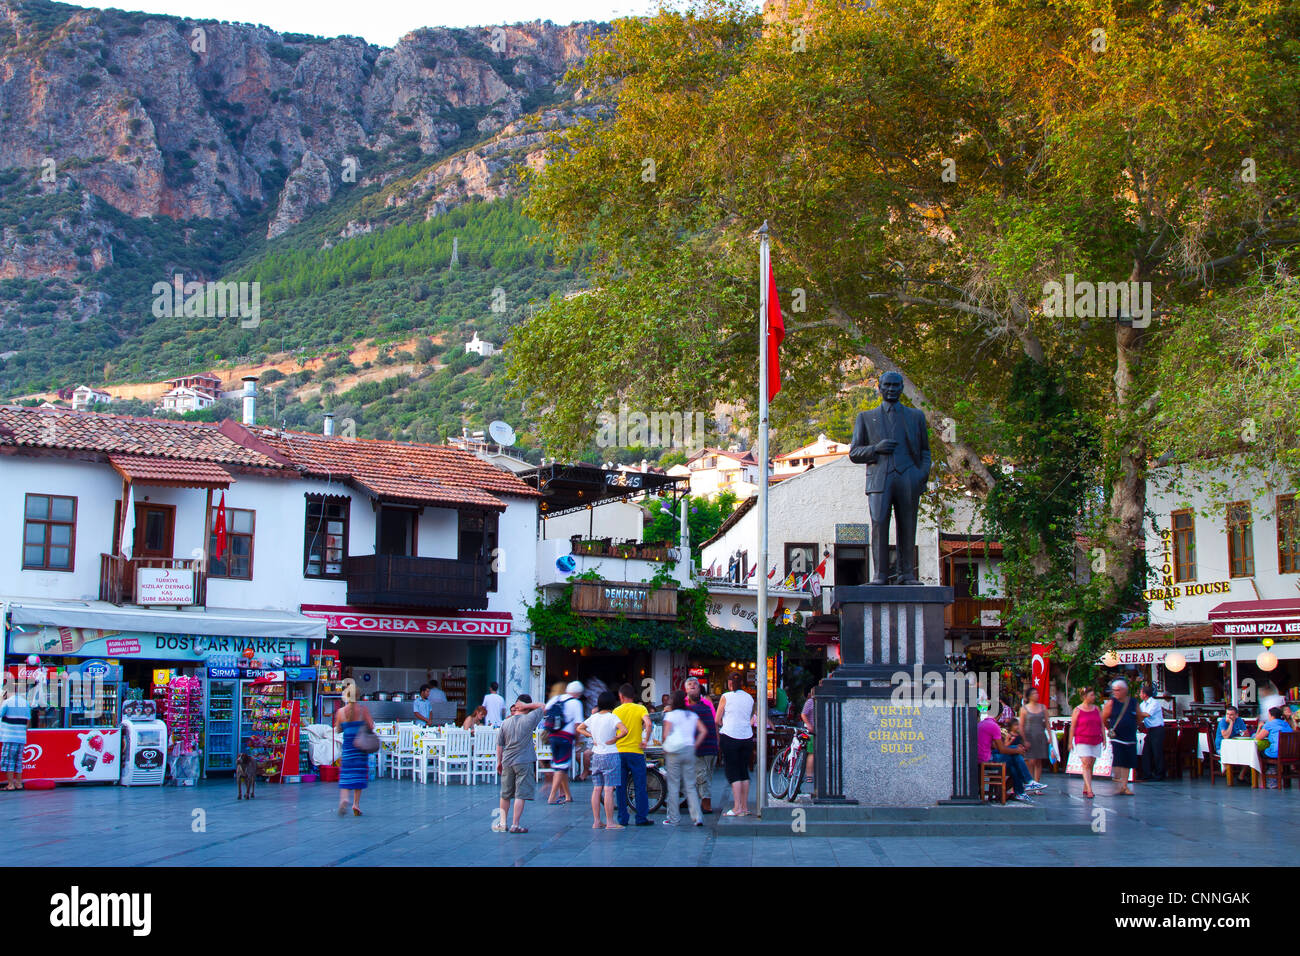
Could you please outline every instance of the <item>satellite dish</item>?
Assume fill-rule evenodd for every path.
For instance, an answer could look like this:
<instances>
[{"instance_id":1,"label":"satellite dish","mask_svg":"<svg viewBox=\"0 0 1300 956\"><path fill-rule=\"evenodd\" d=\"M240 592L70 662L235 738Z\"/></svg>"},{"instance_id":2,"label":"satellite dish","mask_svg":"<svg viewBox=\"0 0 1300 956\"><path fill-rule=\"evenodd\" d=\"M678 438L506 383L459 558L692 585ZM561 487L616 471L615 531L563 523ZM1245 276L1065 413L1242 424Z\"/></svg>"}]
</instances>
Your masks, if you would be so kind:
<instances>
[{"instance_id":1,"label":"satellite dish","mask_svg":"<svg viewBox=\"0 0 1300 956\"><path fill-rule=\"evenodd\" d=\"M491 423L489 427L489 433L494 442L502 446L512 446L516 440L516 436L511 426L506 422L502 420L496 420Z\"/></svg>"}]
</instances>

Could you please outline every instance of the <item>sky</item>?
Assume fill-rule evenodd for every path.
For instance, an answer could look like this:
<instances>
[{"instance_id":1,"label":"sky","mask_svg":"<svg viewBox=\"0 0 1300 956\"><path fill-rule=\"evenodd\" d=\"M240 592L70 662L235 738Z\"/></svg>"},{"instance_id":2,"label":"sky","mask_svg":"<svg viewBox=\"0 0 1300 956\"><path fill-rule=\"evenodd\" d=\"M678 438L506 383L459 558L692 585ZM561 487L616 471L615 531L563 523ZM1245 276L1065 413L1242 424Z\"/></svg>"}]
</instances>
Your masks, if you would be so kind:
<instances>
[{"instance_id":1,"label":"sky","mask_svg":"<svg viewBox=\"0 0 1300 956\"><path fill-rule=\"evenodd\" d=\"M476 26L548 19L559 25L584 20L608 21L618 17L647 14L657 5L651 0L474 0L468 3L440 0L418 3L407 0L186 0L117 0L113 2L70 1L78 6L114 8L203 19L262 24L281 32L296 32L328 37L342 35L360 36L377 45L391 46L403 35L422 26Z\"/></svg>"}]
</instances>

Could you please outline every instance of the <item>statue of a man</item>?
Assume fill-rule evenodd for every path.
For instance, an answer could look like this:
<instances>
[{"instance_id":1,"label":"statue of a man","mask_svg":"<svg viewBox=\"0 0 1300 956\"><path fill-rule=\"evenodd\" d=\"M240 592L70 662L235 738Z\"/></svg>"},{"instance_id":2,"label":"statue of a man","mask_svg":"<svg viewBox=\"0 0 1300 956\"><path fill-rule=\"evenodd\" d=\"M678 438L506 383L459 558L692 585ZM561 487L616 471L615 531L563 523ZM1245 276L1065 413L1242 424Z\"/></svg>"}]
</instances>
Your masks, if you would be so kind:
<instances>
[{"instance_id":1,"label":"statue of a man","mask_svg":"<svg viewBox=\"0 0 1300 956\"><path fill-rule=\"evenodd\" d=\"M882 401L878 407L857 414L849 456L852 462L867 465L866 486L871 522L872 584L888 584L890 511L897 520L897 579L900 584L920 584L914 564L915 535L920 498L925 489L932 463L925 417L922 412L898 404L904 387L901 373L890 371L880 376L878 387Z\"/></svg>"}]
</instances>

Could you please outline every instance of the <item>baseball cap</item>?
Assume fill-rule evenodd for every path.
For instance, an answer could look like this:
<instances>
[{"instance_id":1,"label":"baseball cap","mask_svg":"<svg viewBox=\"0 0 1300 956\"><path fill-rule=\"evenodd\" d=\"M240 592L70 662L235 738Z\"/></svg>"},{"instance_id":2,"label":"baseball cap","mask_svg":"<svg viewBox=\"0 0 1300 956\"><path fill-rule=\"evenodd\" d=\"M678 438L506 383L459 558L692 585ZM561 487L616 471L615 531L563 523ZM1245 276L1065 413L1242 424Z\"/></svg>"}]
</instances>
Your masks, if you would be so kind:
<instances>
[{"instance_id":1,"label":"baseball cap","mask_svg":"<svg viewBox=\"0 0 1300 956\"><path fill-rule=\"evenodd\" d=\"M578 681L571 681L566 688L566 694L573 695L582 694L584 691L584 685Z\"/></svg>"}]
</instances>

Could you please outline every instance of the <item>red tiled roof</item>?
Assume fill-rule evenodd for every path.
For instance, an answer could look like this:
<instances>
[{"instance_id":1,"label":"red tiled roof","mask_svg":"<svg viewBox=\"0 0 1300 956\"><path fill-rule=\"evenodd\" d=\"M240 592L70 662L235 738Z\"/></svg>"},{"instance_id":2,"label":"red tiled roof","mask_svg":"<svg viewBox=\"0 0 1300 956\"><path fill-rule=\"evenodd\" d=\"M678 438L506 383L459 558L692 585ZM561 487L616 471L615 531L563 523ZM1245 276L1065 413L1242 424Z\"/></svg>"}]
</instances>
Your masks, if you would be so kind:
<instances>
[{"instance_id":1,"label":"red tiled roof","mask_svg":"<svg viewBox=\"0 0 1300 956\"><path fill-rule=\"evenodd\" d=\"M135 482L145 484L156 482L193 487L214 487L227 488L234 479L230 473L217 464L201 461L185 461L161 458L115 454L109 454L109 461L119 473Z\"/></svg>"},{"instance_id":2,"label":"red tiled roof","mask_svg":"<svg viewBox=\"0 0 1300 956\"><path fill-rule=\"evenodd\" d=\"M469 507L505 511L505 504L488 493L475 488L449 487L433 481L409 476L401 477L358 475L352 478L353 484L379 498L404 500L442 507Z\"/></svg>"},{"instance_id":3,"label":"red tiled roof","mask_svg":"<svg viewBox=\"0 0 1300 956\"><path fill-rule=\"evenodd\" d=\"M227 465L285 470L284 464L267 455L234 441L210 423L166 421L154 419L68 410L0 406L0 449L19 448L98 452L190 461L208 461Z\"/></svg>"},{"instance_id":4,"label":"red tiled roof","mask_svg":"<svg viewBox=\"0 0 1300 956\"><path fill-rule=\"evenodd\" d=\"M446 445L415 444L384 440L347 439L293 431L247 430L250 435L292 461L313 477L357 477L416 480L430 483L442 491L455 489L485 492L489 498L495 494L537 499L540 495L516 476L465 451Z\"/></svg>"}]
</instances>

